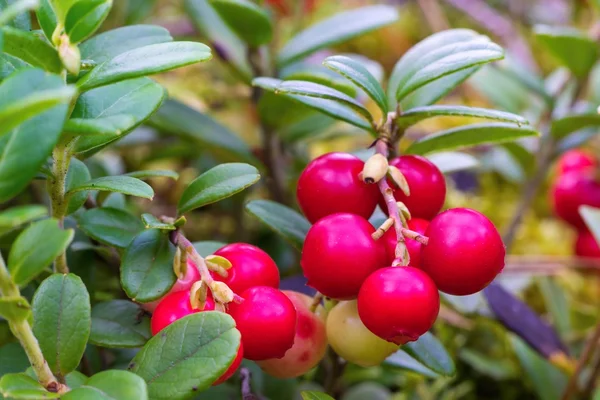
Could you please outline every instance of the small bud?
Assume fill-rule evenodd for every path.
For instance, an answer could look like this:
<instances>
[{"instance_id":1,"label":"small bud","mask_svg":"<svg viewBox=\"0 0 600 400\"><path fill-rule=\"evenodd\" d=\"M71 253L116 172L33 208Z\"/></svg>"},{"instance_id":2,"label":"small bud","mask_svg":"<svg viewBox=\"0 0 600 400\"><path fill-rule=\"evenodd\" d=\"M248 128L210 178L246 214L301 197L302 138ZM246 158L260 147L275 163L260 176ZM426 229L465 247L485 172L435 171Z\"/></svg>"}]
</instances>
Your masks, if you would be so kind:
<instances>
[{"instance_id":1,"label":"small bud","mask_svg":"<svg viewBox=\"0 0 600 400\"><path fill-rule=\"evenodd\" d=\"M206 284L202 281L196 281L192 286L190 290L190 304L193 310L203 310L205 306L207 297L207 288Z\"/></svg>"},{"instance_id":2,"label":"small bud","mask_svg":"<svg viewBox=\"0 0 600 400\"><path fill-rule=\"evenodd\" d=\"M209 264L217 265L227 270L231 268L232 268L232 264L229 260L224 257L215 255L210 255L204 258L208 265Z\"/></svg>"},{"instance_id":3,"label":"small bud","mask_svg":"<svg viewBox=\"0 0 600 400\"><path fill-rule=\"evenodd\" d=\"M220 303L225 304L229 303L235 299L235 295L231 289L224 282L214 281L210 284L211 293L216 302Z\"/></svg>"},{"instance_id":4,"label":"small bud","mask_svg":"<svg viewBox=\"0 0 600 400\"><path fill-rule=\"evenodd\" d=\"M397 167L393 166L389 166L387 172L394 185L402 190L402 191L406 196L410 196L410 189L405 177L402 173Z\"/></svg>"},{"instance_id":5,"label":"small bud","mask_svg":"<svg viewBox=\"0 0 600 400\"><path fill-rule=\"evenodd\" d=\"M392 227L394 223L394 219L393 218L389 218L371 235L374 240L378 240L379 239Z\"/></svg>"},{"instance_id":6,"label":"small bud","mask_svg":"<svg viewBox=\"0 0 600 400\"><path fill-rule=\"evenodd\" d=\"M178 279L183 279L185 276L187 272L187 265L184 263L182 263L182 254L181 250L178 246L173 260L173 270Z\"/></svg>"},{"instance_id":7,"label":"small bud","mask_svg":"<svg viewBox=\"0 0 600 400\"><path fill-rule=\"evenodd\" d=\"M81 62L81 55L79 49L77 45L71 44L68 35L64 34L59 39L60 43L58 47L58 53L63 65L68 72L74 75L78 75L80 70Z\"/></svg>"},{"instance_id":8,"label":"small bud","mask_svg":"<svg viewBox=\"0 0 600 400\"><path fill-rule=\"evenodd\" d=\"M409 210L406 205L402 202L397 202L397 206L401 217L406 221L411 219L411 214Z\"/></svg>"},{"instance_id":9,"label":"small bud","mask_svg":"<svg viewBox=\"0 0 600 400\"><path fill-rule=\"evenodd\" d=\"M378 182L385 177L386 173L388 169L388 161L386 157L381 154L377 153L370 157L365 163L362 173L362 177L364 182L370 184Z\"/></svg>"}]
</instances>

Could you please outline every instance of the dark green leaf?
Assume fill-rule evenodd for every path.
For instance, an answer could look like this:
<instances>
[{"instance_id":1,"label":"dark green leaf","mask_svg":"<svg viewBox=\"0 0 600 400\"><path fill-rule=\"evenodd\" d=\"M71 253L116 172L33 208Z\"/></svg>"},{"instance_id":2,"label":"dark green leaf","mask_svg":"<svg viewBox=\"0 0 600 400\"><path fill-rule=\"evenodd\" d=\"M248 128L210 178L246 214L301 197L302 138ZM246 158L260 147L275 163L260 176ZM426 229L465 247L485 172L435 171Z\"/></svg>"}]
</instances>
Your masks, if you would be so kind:
<instances>
[{"instance_id":1,"label":"dark green leaf","mask_svg":"<svg viewBox=\"0 0 600 400\"><path fill-rule=\"evenodd\" d=\"M28 319L31 312L31 308L27 300L21 296L13 297L6 296L4 297L0 297L0 317L1 317L12 322L18 322Z\"/></svg>"},{"instance_id":2,"label":"dark green leaf","mask_svg":"<svg viewBox=\"0 0 600 400\"><path fill-rule=\"evenodd\" d=\"M513 378L517 378L517 372L513 360L505 359L499 359L496 357L492 357L469 348L463 347L459 353L459 358L479 373L490 377L498 381L501 381Z\"/></svg>"},{"instance_id":3,"label":"dark green leaf","mask_svg":"<svg viewBox=\"0 0 600 400\"><path fill-rule=\"evenodd\" d=\"M235 327L235 322L230 316L224 313L213 311L192 314L176 321L152 338L147 343L132 361L130 370L143 378L148 384L149 397L156 400L180 398L188 398L196 392L208 389L215 380L225 371L235 358L240 342L240 333ZM171 382L178 382L174 386Z\"/></svg>"},{"instance_id":4,"label":"dark green leaf","mask_svg":"<svg viewBox=\"0 0 600 400\"><path fill-rule=\"evenodd\" d=\"M80 0L49 0L51 5L57 16L57 20L64 23L65 19L70 8Z\"/></svg>"},{"instance_id":5,"label":"dark green leaf","mask_svg":"<svg viewBox=\"0 0 600 400\"><path fill-rule=\"evenodd\" d=\"M309 61L301 61L292 64L282 69L279 73L279 77L284 80L306 81L315 83L330 87L352 97L357 96L357 87L352 83L338 74L322 65L317 64ZM282 97L276 97L276 101L280 102ZM297 107L294 101L290 103Z\"/></svg>"},{"instance_id":6,"label":"dark green leaf","mask_svg":"<svg viewBox=\"0 0 600 400\"><path fill-rule=\"evenodd\" d=\"M37 20L45 35L48 40L52 40L52 36L56 28L57 24L57 20L56 15L53 10L49 0L40 0L40 7L36 11Z\"/></svg>"},{"instance_id":7,"label":"dark green leaf","mask_svg":"<svg viewBox=\"0 0 600 400\"><path fill-rule=\"evenodd\" d=\"M226 245L227 244L223 242L213 241L202 241L193 243L194 247L198 252L198 253L204 257L214 254L217 250Z\"/></svg>"},{"instance_id":8,"label":"dark green leaf","mask_svg":"<svg viewBox=\"0 0 600 400\"><path fill-rule=\"evenodd\" d=\"M21 372L25 371L30 365L28 358L24 350L19 343L8 343L0 347L0 377L6 375L4 374Z\"/></svg>"},{"instance_id":9,"label":"dark green leaf","mask_svg":"<svg viewBox=\"0 0 600 400\"><path fill-rule=\"evenodd\" d=\"M386 115L388 111L387 101L383 89L375 77L359 62L351 58L344 56L333 56L325 59L323 63L325 66L337 72L364 90L367 95L379 106L383 114Z\"/></svg>"},{"instance_id":10,"label":"dark green leaf","mask_svg":"<svg viewBox=\"0 0 600 400\"><path fill-rule=\"evenodd\" d=\"M469 154L458 152L439 152L428 156L427 158L433 163L444 173L449 173L462 170L476 168L479 164L477 158Z\"/></svg>"},{"instance_id":11,"label":"dark green leaf","mask_svg":"<svg viewBox=\"0 0 600 400\"><path fill-rule=\"evenodd\" d=\"M70 196L77 192L89 190L100 191L117 192L129 195L150 199L152 199L154 195L152 188L144 182L138 179L132 177L121 175L123 176L109 176L97 178L71 188L65 195Z\"/></svg>"},{"instance_id":12,"label":"dark green leaf","mask_svg":"<svg viewBox=\"0 0 600 400\"><path fill-rule=\"evenodd\" d=\"M390 400L392 397L392 392L387 387L380 383L372 382L363 382L349 388L344 394L341 400L362 400L366 399L373 400Z\"/></svg>"},{"instance_id":13,"label":"dark green leaf","mask_svg":"<svg viewBox=\"0 0 600 400\"><path fill-rule=\"evenodd\" d=\"M72 229L64 230L59 227L57 219L48 219L31 224L29 227L19 234L12 247L8 259L8 267L13 281L18 285L23 286L33 279L46 268L50 266L52 262L56 257L64 252L69 244L72 240L74 233Z\"/></svg>"},{"instance_id":14,"label":"dark green leaf","mask_svg":"<svg viewBox=\"0 0 600 400\"><path fill-rule=\"evenodd\" d=\"M397 352L388 357L384 363L407 370L415 372L424 376L434 378L439 377L439 374L433 371L425 366L407 353L403 350L398 350Z\"/></svg>"},{"instance_id":15,"label":"dark green leaf","mask_svg":"<svg viewBox=\"0 0 600 400\"><path fill-rule=\"evenodd\" d=\"M77 82L77 86L83 91L125 80L167 71L188 65L209 60L212 56L209 48L202 43L188 42L175 42L154 44L142 47L122 53L114 58L99 65Z\"/></svg>"},{"instance_id":16,"label":"dark green leaf","mask_svg":"<svg viewBox=\"0 0 600 400\"><path fill-rule=\"evenodd\" d=\"M325 393L314 391L303 391L301 392L302 400L335 400L330 396Z\"/></svg>"},{"instance_id":17,"label":"dark green leaf","mask_svg":"<svg viewBox=\"0 0 600 400\"><path fill-rule=\"evenodd\" d=\"M0 392L4 397L6 399L53 399L61 397L58 393L53 393L49 392L35 379L23 373L13 373L4 375L0 380Z\"/></svg>"},{"instance_id":18,"label":"dark green leaf","mask_svg":"<svg viewBox=\"0 0 600 400\"><path fill-rule=\"evenodd\" d=\"M402 108L406 109L430 105L436 102L449 93L472 75L479 70L479 66L465 69L445 76L439 79L433 81L421 87L410 94L401 101Z\"/></svg>"},{"instance_id":19,"label":"dark green leaf","mask_svg":"<svg viewBox=\"0 0 600 400\"><path fill-rule=\"evenodd\" d=\"M557 139L561 139L576 131L586 128L598 128L600 125L600 114L596 113L588 113L590 114L571 115L552 121L551 130L552 135Z\"/></svg>"},{"instance_id":20,"label":"dark green leaf","mask_svg":"<svg viewBox=\"0 0 600 400\"><path fill-rule=\"evenodd\" d=\"M107 117L102 117L94 119L74 118L69 119L65 125L64 131L76 135L104 135L113 137L121 134L122 132L135 125L135 119L133 116L126 114L119 114ZM97 140L99 138L93 138Z\"/></svg>"},{"instance_id":21,"label":"dark green leaf","mask_svg":"<svg viewBox=\"0 0 600 400\"><path fill-rule=\"evenodd\" d=\"M72 158L70 164L66 177L65 188L67 191L90 180L91 176L85 164L76 158ZM81 191L71 196L67 210L67 214L71 214L78 210L84 204L88 196L88 191Z\"/></svg>"},{"instance_id":22,"label":"dark green leaf","mask_svg":"<svg viewBox=\"0 0 600 400\"><path fill-rule=\"evenodd\" d=\"M81 279L77 275L70 274L54 274L44 280L37 290L32 301L34 322L33 331L39 343L45 358L51 370L59 376L64 376L75 369L81 360L90 334L91 322L91 310L89 294Z\"/></svg>"},{"instance_id":23,"label":"dark green leaf","mask_svg":"<svg viewBox=\"0 0 600 400\"><path fill-rule=\"evenodd\" d=\"M147 213L142 215L142 221L146 229L153 229L170 230L174 230L177 228L172 224L166 223L161 221L153 215Z\"/></svg>"},{"instance_id":24,"label":"dark green leaf","mask_svg":"<svg viewBox=\"0 0 600 400\"><path fill-rule=\"evenodd\" d=\"M455 366L453 361L441 342L430 333L427 332L414 342L407 343L402 349L425 366L435 372L447 376L451 376L455 374Z\"/></svg>"},{"instance_id":25,"label":"dark green leaf","mask_svg":"<svg viewBox=\"0 0 600 400\"><path fill-rule=\"evenodd\" d=\"M120 248L126 248L134 237L142 231L144 227L139 218L122 209L102 207L88 210L77 217L79 227L85 234L102 243Z\"/></svg>"},{"instance_id":26,"label":"dark green leaf","mask_svg":"<svg viewBox=\"0 0 600 400\"><path fill-rule=\"evenodd\" d=\"M309 221L296 211L276 202L267 200L255 200L248 203L246 206L247 211L259 219L265 224L283 237L299 250L302 250L302 246L306 235L311 225Z\"/></svg>"},{"instance_id":27,"label":"dark green leaf","mask_svg":"<svg viewBox=\"0 0 600 400\"><path fill-rule=\"evenodd\" d=\"M179 201L178 208L178 213L183 214L192 210L221 200L240 192L258 181L260 177L258 170L254 167L248 164L238 163L225 163L217 166L205 172L189 184L184 191Z\"/></svg>"},{"instance_id":28,"label":"dark green leaf","mask_svg":"<svg viewBox=\"0 0 600 400\"><path fill-rule=\"evenodd\" d=\"M291 143L311 139L316 137L323 133L335 123L335 119L323 114L313 112L306 117L295 122L282 127L278 132L284 141Z\"/></svg>"},{"instance_id":29,"label":"dark green leaf","mask_svg":"<svg viewBox=\"0 0 600 400\"><path fill-rule=\"evenodd\" d=\"M93 344L104 347L115 347L119 348L140 347L144 345L151 337L150 324L150 319L138 305L132 302L125 300L114 300L112 301L99 303L94 306L91 313L92 319L90 342Z\"/></svg>"},{"instance_id":30,"label":"dark green leaf","mask_svg":"<svg viewBox=\"0 0 600 400\"><path fill-rule=\"evenodd\" d=\"M420 122L426 119L431 118L445 116L456 116L478 118L488 119L515 123L519 125L529 123L526 119L515 114L489 109L462 106L442 105L429 106L419 107L403 111L397 119L397 125L405 128Z\"/></svg>"},{"instance_id":31,"label":"dark green leaf","mask_svg":"<svg viewBox=\"0 0 600 400\"><path fill-rule=\"evenodd\" d=\"M108 15L112 6L112 0L90 0L86 1L79 1L72 6L67 14L65 22L65 30L69 37L71 43L78 43L90 36L97 30Z\"/></svg>"},{"instance_id":32,"label":"dark green leaf","mask_svg":"<svg viewBox=\"0 0 600 400\"><path fill-rule=\"evenodd\" d=\"M98 373L87 379L83 385L76 389L69 392L60 398L66 400L144 400L148 399L147 386L143 379L131 372L119 370L106 370Z\"/></svg>"},{"instance_id":33,"label":"dark green leaf","mask_svg":"<svg viewBox=\"0 0 600 400\"><path fill-rule=\"evenodd\" d=\"M133 239L123 253L121 267L121 283L128 296L138 302L149 302L159 298L168 292L175 282L176 278L173 268L173 262L175 255L175 248L168 239L168 235L157 229L150 229L142 232Z\"/></svg>"},{"instance_id":34,"label":"dark green leaf","mask_svg":"<svg viewBox=\"0 0 600 400\"><path fill-rule=\"evenodd\" d=\"M143 179L159 177L166 177L175 180L179 179L179 175L177 172L169 170L143 170L139 171L134 171L125 175L139 179Z\"/></svg>"},{"instance_id":35,"label":"dark green leaf","mask_svg":"<svg viewBox=\"0 0 600 400\"><path fill-rule=\"evenodd\" d=\"M0 212L0 235L1 235L11 230L34 220L38 219L47 215L48 211L46 207L38 205L25 205L21 206L16 206Z\"/></svg>"},{"instance_id":36,"label":"dark green leaf","mask_svg":"<svg viewBox=\"0 0 600 400\"><path fill-rule=\"evenodd\" d=\"M35 67L39 67L47 71L59 74L63 68L57 52L52 46L32 32L28 32L10 27L2 27L4 44L3 51L24 61Z\"/></svg>"},{"instance_id":37,"label":"dark green leaf","mask_svg":"<svg viewBox=\"0 0 600 400\"><path fill-rule=\"evenodd\" d=\"M280 52L277 60L280 65L284 65L304 57L320 49L338 44L352 38L390 24L398 20L398 14L395 7L384 5L374 5L355 9L339 13L330 18L313 25L295 36L288 42Z\"/></svg>"},{"instance_id":38,"label":"dark green leaf","mask_svg":"<svg viewBox=\"0 0 600 400\"><path fill-rule=\"evenodd\" d=\"M39 0L8 0L7 5L5 0L0 2L0 26L8 24L23 30L30 30L31 28L28 11L37 8L39 4Z\"/></svg>"},{"instance_id":39,"label":"dark green leaf","mask_svg":"<svg viewBox=\"0 0 600 400\"><path fill-rule=\"evenodd\" d=\"M256 47L270 42L273 35L273 29L270 17L263 8L249 0L210 0L210 4L217 12L223 20L238 36L241 39L250 45Z\"/></svg>"},{"instance_id":40,"label":"dark green leaf","mask_svg":"<svg viewBox=\"0 0 600 400\"><path fill-rule=\"evenodd\" d=\"M457 127L428 136L415 142L407 149L407 153L421 155L446 150L451 150L483 144L498 143L503 143L513 141L519 138L538 135L538 132L532 128L527 126L521 127L515 124L503 123L484 123L480 124L474 124Z\"/></svg>"}]
</instances>

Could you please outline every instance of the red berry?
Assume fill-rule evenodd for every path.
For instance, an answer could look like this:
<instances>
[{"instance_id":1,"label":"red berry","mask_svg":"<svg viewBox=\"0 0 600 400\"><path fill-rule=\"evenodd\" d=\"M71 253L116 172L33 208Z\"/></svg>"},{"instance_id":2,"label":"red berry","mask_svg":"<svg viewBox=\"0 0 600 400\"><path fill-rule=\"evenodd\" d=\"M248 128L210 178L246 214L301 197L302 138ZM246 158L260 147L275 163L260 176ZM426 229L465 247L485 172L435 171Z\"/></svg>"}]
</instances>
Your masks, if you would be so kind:
<instances>
[{"instance_id":1,"label":"red berry","mask_svg":"<svg viewBox=\"0 0 600 400\"><path fill-rule=\"evenodd\" d=\"M420 258L422 244L413 239L405 238L405 242L410 258L410 266L419 267L421 263ZM382 239L385 243L388 259L388 264L391 264L395 258L395 250L397 243L397 236L394 228L392 226L384 235ZM424 235L429 223L427 220L416 218L408 220L407 228Z\"/></svg>"},{"instance_id":2,"label":"red berry","mask_svg":"<svg viewBox=\"0 0 600 400\"><path fill-rule=\"evenodd\" d=\"M316 366L324 356L327 348L327 342L325 326L326 313L323 307L319 306L314 313L309 310L312 303L312 298L304 294L292 291L282 291L294 304L297 314L297 319L295 337L293 346L286 352L283 358L260 361L258 363L261 368L271 376L281 379L293 378L304 374Z\"/></svg>"},{"instance_id":3,"label":"red berry","mask_svg":"<svg viewBox=\"0 0 600 400\"><path fill-rule=\"evenodd\" d=\"M190 289L193 284L200 279L200 275L198 270L195 264L190 260L188 260L187 265L186 273L184 277L180 279L178 279L168 293L163 297L152 302L146 303L141 304L141 307L145 310L149 312L154 312L160 301L170 294L183 291Z\"/></svg>"},{"instance_id":4,"label":"red berry","mask_svg":"<svg viewBox=\"0 0 600 400\"><path fill-rule=\"evenodd\" d=\"M274 261L266 252L255 246L244 243L235 243L224 246L213 254L226 258L231 262L232 266L228 271L228 276L224 278L214 272L212 275L215 280L225 282L234 293L238 294L254 286L267 286L278 288L280 279L278 267Z\"/></svg>"},{"instance_id":5,"label":"red berry","mask_svg":"<svg viewBox=\"0 0 600 400\"><path fill-rule=\"evenodd\" d=\"M429 237L428 245L422 246L421 255L421 267L432 279L440 291L455 295L467 295L480 291L488 285L504 267L505 249L501 238L493 223L482 214L474 210L463 208L454 208L437 215L431 222L425 234Z\"/></svg>"},{"instance_id":6,"label":"red berry","mask_svg":"<svg viewBox=\"0 0 600 400\"><path fill-rule=\"evenodd\" d=\"M575 244L575 254L580 257L600 258L600 247L598 243L593 235L590 231L579 231Z\"/></svg>"},{"instance_id":7,"label":"red berry","mask_svg":"<svg viewBox=\"0 0 600 400\"><path fill-rule=\"evenodd\" d=\"M237 370L241 364L244 356L243 344L240 340L240 343L237 354L232 363L229 367L211 386L216 386L221 384L228 380Z\"/></svg>"},{"instance_id":8,"label":"red berry","mask_svg":"<svg viewBox=\"0 0 600 400\"><path fill-rule=\"evenodd\" d=\"M358 296L358 310L361 320L369 330L378 336L390 342L400 345L416 340L431 328L438 315L440 303L439 294L436 286L429 276L423 271L413 267L388 267L376 271L369 276L362 286Z\"/></svg>"},{"instance_id":9,"label":"red berry","mask_svg":"<svg viewBox=\"0 0 600 400\"><path fill-rule=\"evenodd\" d=\"M584 170L590 167L598 167L598 160L591 154L587 152L577 149L566 151L559 159L557 166L557 170L559 174L567 173L568 172Z\"/></svg>"},{"instance_id":10,"label":"red berry","mask_svg":"<svg viewBox=\"0 0 600 400\"><path fill-rule=\"evenodd\" d=\"M264 360L274 358L281 358L293 346L296 327L296 312L294 305L286 295L274 288L263 286L258 286L246 290L239 295L245 300L240 304L230 303L229 314L234 318L237 328L241 333L244 350L244 357L251 360Z\"/></svg>"},{"instance_id":11,"label":"red berry","mask_svg":"<svg viewBox=\"0 0 600 400\"><path fill-rule=\"evenodd\" d=\"M196 312L214 310L214 301L209 297L206 302L204 310L193 309L190 302L190 294L189 290L172 293L164 297L157 306L151 318L151 330L153 335L155 335L167 326L179 319Z\"/></svg>"},{"instance_id":12,"label":"red berry","mask_svg":"<svg viewBox=\"0 0 600 400\"><path fill-rule=\"evenodd\" d=\"M362 171L364 162L352 155L345 153L328 153L310 162L299 178L297 189L297 197L299 205L307 219L313 223L328 215L340 212L356 214L366 218L371 216L377 204L379 193L377 185L367 185L359 179L359 175Z\"/></svg>"},{"instance_id":13,"label":"red berry","mask_svg":"<svg viewBox=\"0 0 600 400\"><path fill-rule=\"evenodd\" d=\"M405 177L410 189L410 196L406 196L400 189L394 189L394 195L395 199L404 203L410 211L413 218L421 218L429 220L433 218L441 209L444 203L446 194L446 185L444 177L440 170L432 163L427 159L421 156L416 156L409 155L396 158L390 161L390 165L397 167ZM380 207L387 213L387 209L384 199L380 196L379 203Z\"/></svg>"},{"instance_id":14,"label":"red berry","mask_svg":"<svg viewBox=\"0 0 600 400\"><path fill-rule=\"evenodd\" d=\"M573 171L558 176L551 190L551 199L555 213L559 217L570 224L579 229L585 229L585 224L579 213L579 207L582 205L589 205L595 207L600 207L600 182L595 176L594 170L589 169L585 170Z\"/></svg>"},{"instance_id":15,"label":"red berry","mask_svg":"<svg viewBox=\"0 0 600 400\"><path fill-rule=\"evenodd\" d=\"M324 295L336 299L351 299L356 297L363 282L373 271L386 265L386 255L385 246L382 241L374 241L370 235L376 230L367 220L360 216L352 214L340 213L325 217L311 227L304 242L301 259L301 265L309 286L313 287Z\"/></svg>"}]
</instances>

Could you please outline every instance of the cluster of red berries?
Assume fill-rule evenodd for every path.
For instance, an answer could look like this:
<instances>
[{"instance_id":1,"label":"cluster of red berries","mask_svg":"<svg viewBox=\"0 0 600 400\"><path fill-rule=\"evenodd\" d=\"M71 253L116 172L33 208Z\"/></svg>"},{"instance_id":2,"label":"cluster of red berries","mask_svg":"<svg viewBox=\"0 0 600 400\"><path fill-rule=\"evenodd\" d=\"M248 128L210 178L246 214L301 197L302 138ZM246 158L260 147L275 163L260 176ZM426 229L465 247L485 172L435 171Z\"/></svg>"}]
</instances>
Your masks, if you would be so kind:
<instances>
[{"instance_id":1,"label":"cluster of red berries","mask_svg":"<svg viewBox=\"0 0 600 400\"><path fill-rule=\"evenodd\" d=\"M575 254L582 257L600 258L600 248L592 234L587 228L579 212L580 206L585 205L600 207L600 176L598 172L599 161L596 157L584 151L575 149L564 153L559 160L557 166L557 173L551 189L551 201L555 214L560 218L574 227L577 231L577 237L574 247Z\"/></svg>"},{"instance_id":2,"label":"cluster of red berries","mask_svg":"<svg viewBox=\"0 0 600 400\"><path fill-rule=\"evenodd\" d=\"M482 214L471 209L457 208L439 213L445 201L446 189L444 176L437 167L423 156L402 156L385 163L387 168L395 167L400 171L410 190L408 195L400 188L392 190L395 200L404 204L410 213L406 228L421 235L427 244L411 239L404 240L410 259L409 266L391 266L396 258L397 236L392 226L379 241L372 236L377 229L368 221L379 203L386 212L386 203L377 184L366 184L361 177L365 163L353 155L342 153L328 153L312 161L303 172L298 182L297 197L300 207L309 221L313 223L306 237L302 251L301 266L310 286L329 298L341 301L329 313L327 327L328 340L336 352L348 360L365 366L382 361L376 354L378 349L384 358L403 344L415 340L430 329L437 317L440 303L438 290L455 295L467 295L480 291L492 281L504 266L505 249L500 236L494 225ZM385 177L392 188L393 181ZM365 356L364 351L370 352L372 356ZM347 328L341 334L340 326Z\"/></svg>"}]
</instances>

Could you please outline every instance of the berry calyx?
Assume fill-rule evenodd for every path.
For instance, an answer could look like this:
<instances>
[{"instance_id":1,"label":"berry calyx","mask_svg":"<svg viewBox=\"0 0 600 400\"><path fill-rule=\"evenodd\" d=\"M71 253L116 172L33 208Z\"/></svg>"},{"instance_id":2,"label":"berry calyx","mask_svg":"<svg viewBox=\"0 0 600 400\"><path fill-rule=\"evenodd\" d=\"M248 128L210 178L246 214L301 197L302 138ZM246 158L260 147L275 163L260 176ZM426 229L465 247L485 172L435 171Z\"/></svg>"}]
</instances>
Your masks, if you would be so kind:
<instances>
[{"instance_id":1,"label":"berry calyx","mask_svg":"<svg viewBox=\"0 0 600 400\"><path fill-rule=\"evenodd\" d=\"M228 276L225 278L215 273L211 274L216 281L220 281L226 283L233 292L238 294L254 286L269 286L274 288L278 288L280 279L279 271L275 262L268 254L258 247L245 243L233 243L225 246L216 251L214 254L225 258L231 262L232 267L227 270Z\"/></svg>"},{"instance_id":2,"label":"berry calyx","mask_svg":"<svg viewBox=\"0 0 600 400\"><path fill-rule=\"evenodd\" d=\"M291 300L295 307L297 315L296 331L293 345L285 354L283 358L277 359L271 359L257 362L260 367L267 373L272 376L281 379L294 378L304 374L316 366L324 356L327 348L327 342L325 326L326 316L326 310L320 305L313 314L310 309L312 302L312 298L304 294L292 291L282 291Z\"/></svg>"},{"instance_id":3,"label":"berry calyx","mask_svg":"<svg viewBox=\"0 0 600 400\"><path fill-rule=\"evenodd\" d=\"M585 151L577 149L573 149L566 152L560 157L557 163L557 172L560 174L568 173L568 172L585 170L591 167L598 167L598 159L593 155Z\"/></svg>"},{"instance_id":4,"label":"berry calyx","mask_svg":"<svg viewBox=\"0 0 600 400\"><path fill-rule=\"evenodd\" d=\"M400 345L416 340L431 328L437 317L440 305L439 293L434 283L426 273L414 267L388 267L376 271L369 276L362 286L357 299L359 316L366 327L376 335L390 342Z\"/></svg>"},{"instance_id":5,"label":"berry calyx","mask_svg":"<svg viewBox=\"0 0 600 400\"><path fill-rule=\"evenodd\" d=\"M477 211L465 208L455 208L443 212L430 221L426 234L429 238L428 244L421 249L421 268L432 278L439 290L449 294L458 295L466 295L475 293L483 289L500 273L504 266L505 250L502 240L496 228L489 219Z\"/></svg>"},{"instance_id":6,"label":"berry calyx","mask_svg":"<svg viewBox=\"0 0 600 400\"><path fill-rule=\"evenodd\" d=\"M553 185L551 191L551 200L555 214L568 223L581 230L585 229L585 224L579 213L579 207L582 205L589 205L595 207L600 207L600 181L596 176L594 169L587 169L568 172L558 176Z\"/></svg>"},{"instance_id":7,"label":"berry calyx","mask_svg":"<svg viewBox=\"0 0 600 400\"><path fill-rule=\"evenodd\" d=\"M332 308L329 312L326 325L327 337L330 345L337 354L349 362L365 367L373 366L381 364L386 358L398 350L398 346L379 337L374 334L364 325L359 316L357 306L357 302L355 301L342 301Z\"/></svg>"},{"instance_id":8,"label":"berry calyx","mask_svg":"<svg viewBox=\"0 0 600 400\"><path fill-rule=\"evenodd\" d=\"M593 258L600 259L600 247L591 232L586 230L578 232L577 238L575 244L575 254L580 257Z\"/></svg>"},{"instance_id":9,"label":"berry calyx","mask_svg":"<svg viewBox=\"0 0 600 400\"><path fill-rule=\"evenodd\" d=\"M429 220L435 216L442 208L445 200L446 192L446 183L443 175L437 166L424 157L420 156L406 155L392 159L389 164L399 169L404 176L410 190L410 195L406 196L401 189L394 189L394 196L396 200L404 203L410 211L413 218L420 218ZM387 214L387 208L383 196L380 196L379 205ZM392 182L388 182L393 186Z\"/></svg>"},{"instance_id":10,"label":"berry calyx","mask_svg":"<svg viewBox=\"0 0 600 400\"><path fill-rule=\"evenodd\" d=\"M364 164L359 158L347 153L334 152L323 155L310 162L300 176L297 188L297 200L304 214L310 222L314 223L325 216L340 212L356 214L366 218L371 216L377 204L379 197L379 192L376 185L368 185L360 180L359 175L362 171Z\"/></svg>"},{"instance_id":11,"label":"berry calyx","mask_svg":"<svg viewBox=\"0 0 600 400\"><path fill-rule=\"evenodd\" d=\"M294 305L290 299L280 291L271 287L263 286L258 286L246 290L240 294L244 300L241 304L229 303L229 314L234 318L237 328L241 333L245 358L256 361L282 357L293 346L296 329L296 322L297 314Z\"/></svg>"},{"instance_id":12,"label":"berry calyx","mask_svg":"<svg viewBox=\"0 0 600 400\"><path fill-rule=\"evenodd\" d=\"M166 295L161 298L151 302L147 303L142 303L141 306L143 309L149 312L154 312L161 300L165 298L170 294L189 290L194 283L200 280L200 275L198 270L195 264L190 260L188 260L187 263L186 273L183 277L178 279Z\"/></svg>"},{"instance_id":13,"label":"berry calyx","mask_svg":"<svg viewBox=\"0 0 600 400\"><path fill-rule=\"evenodd\" d=\"M373 271L386 265L386 255L385 246L382 241L375 241L370 235L376 230L365 218L354 214L340 213L328 216L320 220L310 228L304 242L301 259L301 266L308 281L308 285L314 288L327 297L342 300L355 298L363 282Z\"/></svg>"},{"instance_id":14,"label":"berry calyx","mask_svg":"<svg viewBox=\"0 0 600 400\"><path fill-rule=\"evenodd\" d=\"M160 301L153 314L151 320L151 331L153 336L172 323L179 319L191 314L203 311L211 311L215 309L215 304L212 297L208 296L203 310L192 308L190 300L190 291L188 290L172 293L166 296Z\"/></svg>"},{"instance_id":15,"label":"berry calyx","mask_svg":"<svg viewBox=\"0 0 600 400\"><path fill-rule=\"evenodd\" d=\"M411 266L418 267L421 265L421 250L422 244L416 240L405 237L405 244L409 254ZM395 258L395 250L397 243L397 236L394 228L392 227L386 232L382 238L386 247L388 264L391 264ZM426 230L429 225L429 221L418 218L413 218L408 221L407 225L407 229L417 232L422 235L425 235Z\"/></svg>"}]
</instances>

